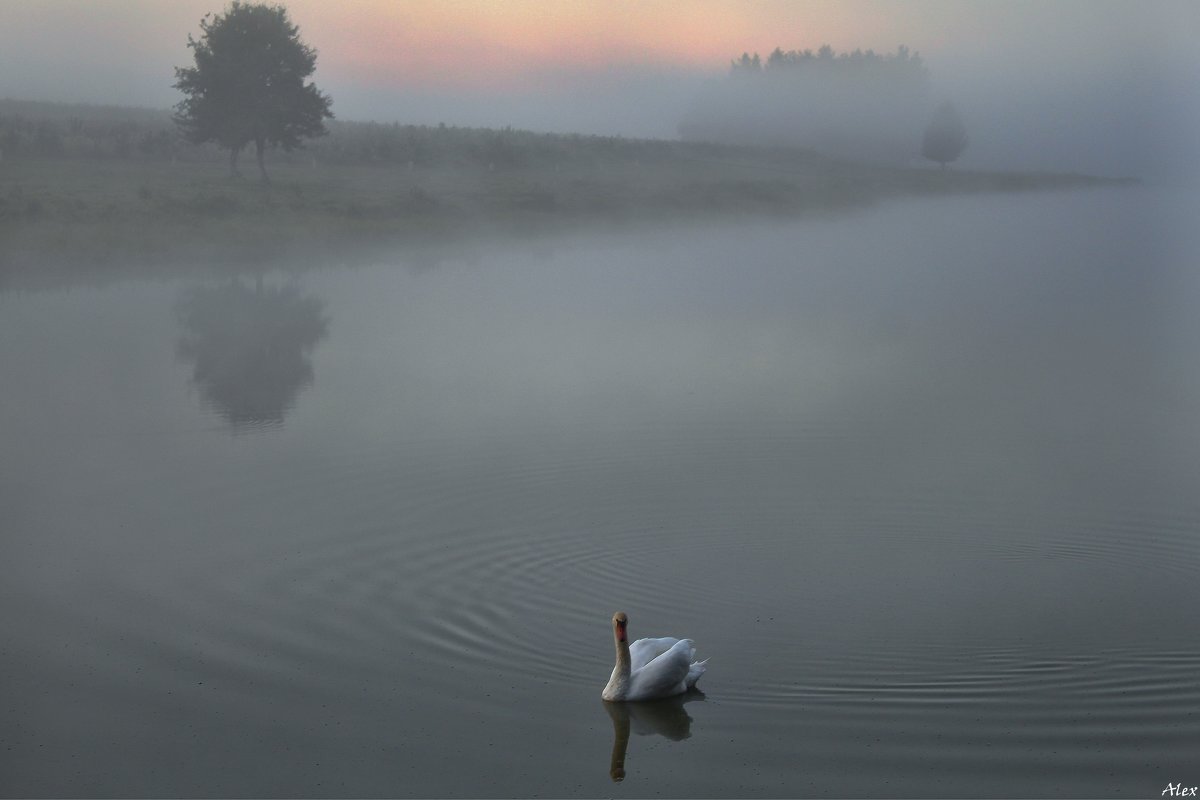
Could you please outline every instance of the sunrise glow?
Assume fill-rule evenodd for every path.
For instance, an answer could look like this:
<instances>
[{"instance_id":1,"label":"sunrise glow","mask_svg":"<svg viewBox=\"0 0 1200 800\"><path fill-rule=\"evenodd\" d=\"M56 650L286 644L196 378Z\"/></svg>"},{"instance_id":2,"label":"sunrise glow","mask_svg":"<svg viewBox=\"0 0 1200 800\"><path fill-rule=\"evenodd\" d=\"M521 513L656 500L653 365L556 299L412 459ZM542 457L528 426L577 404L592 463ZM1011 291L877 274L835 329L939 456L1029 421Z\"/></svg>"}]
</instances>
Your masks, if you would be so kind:
<instances>
[{"instance_id":1,"label":"sunrise glow","mask_svg":"<svg viewBox=\"0 0 1200 800\"><path fill-rule=\"evenodd\" d=\"M768 50L776 45L805 47L827 42L850 47L855 40L891 50L897 43L883 37L882 13L862 13L864 8L828 3L779 3L733 4L711 0L687 3L649 2L518 2L360 3L337 7L310 0L291 3L292 15L320 44L324 68L342 72L346 79L399 86L490 88L531 80L553 80L556 73L602 70L621 65L720 70L741 50Z\"/></svg>"},{"instance_id":2,"label":"sunrise glow","mask_svg":"<svg viewBox=\"0 0 1200 800\"><path fill-rule=\"evenodd\" d=\"M1023 85L1032 79L1043 89L1087 84L1121 65L1120 54L1187 64L1194 49L1195 15L1165 3L1145 9L1107 0L1029 4L957 2L953 0L503 0L281 0L306 41L319 51L314 82L332 97L337 118L523 127L542 130L589 130L636 136L673 137L681 114L704 83L727 74L729 62L744 52L766 55L775 48L894 51L902 45L923 56L939 92L954 93L956 85ZM200 19L226 8L229 0L5 0L0 6L0 96L166 108L178 102L173 70L189 61L188 36L200 36Z\"/></svg>"}]
</instances>

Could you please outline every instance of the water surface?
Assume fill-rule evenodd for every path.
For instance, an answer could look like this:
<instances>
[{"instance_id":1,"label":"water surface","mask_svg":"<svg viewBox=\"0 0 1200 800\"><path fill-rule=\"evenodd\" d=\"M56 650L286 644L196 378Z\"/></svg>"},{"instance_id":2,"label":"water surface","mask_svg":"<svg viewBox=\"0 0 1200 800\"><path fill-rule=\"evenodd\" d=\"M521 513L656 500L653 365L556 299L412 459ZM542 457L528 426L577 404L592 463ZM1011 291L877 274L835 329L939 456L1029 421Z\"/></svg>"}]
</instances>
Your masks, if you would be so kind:
<instances>
[{"instance_id":1,"label":"water surface","mask_svg":"<svg viewBox=\"0 0 1200 800\"><path fill-rule=\"evenodd\" d=\"M465 247L358 268L137 282L0 295L0 701L0 794L27 796L597 796L1156 796L1170 782L1200 781L1200 643L1196 583L1200 570L1200 299L1194 205L1139 189L903 202L833 218ZM651 707L607 708L598 696L613 665L609 616L627 611L633 635L690 635L710 662L702 693Z\"/></svg>"}]
</instances>

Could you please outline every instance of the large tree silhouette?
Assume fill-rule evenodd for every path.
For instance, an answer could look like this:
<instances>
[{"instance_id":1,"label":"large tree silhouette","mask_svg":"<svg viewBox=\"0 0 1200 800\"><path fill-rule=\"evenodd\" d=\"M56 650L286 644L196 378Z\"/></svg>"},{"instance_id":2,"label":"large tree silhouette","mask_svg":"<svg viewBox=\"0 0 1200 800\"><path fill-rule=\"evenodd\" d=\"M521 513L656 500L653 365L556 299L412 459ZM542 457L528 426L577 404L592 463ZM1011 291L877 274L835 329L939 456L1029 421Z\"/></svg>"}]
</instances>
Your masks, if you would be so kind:
<instances>
[{"instance_id":1,"label":"large tree silhouette","mask_svg":"<svg viewBox=\"0 0 1200 800\"><path fill-rule=\"evenodd\" d=\"M331 99L305 80L314 72L317 52L300 40L298 27L292 23L284 7L233 1L223 14L205 16L200 23L202 34L198 40L189 35L188 46L193 51L195 67L177 67L175 86L186 96L176 107L175 119L187 139L195 143L214 142L230 150L230 170L236 176L238 154L249 144L254 142L261 179L267 179L263 153L268 144L290 150L300 145L303 138L325 134L324 118L332 118Z\"/></svg>"}]
</instances>

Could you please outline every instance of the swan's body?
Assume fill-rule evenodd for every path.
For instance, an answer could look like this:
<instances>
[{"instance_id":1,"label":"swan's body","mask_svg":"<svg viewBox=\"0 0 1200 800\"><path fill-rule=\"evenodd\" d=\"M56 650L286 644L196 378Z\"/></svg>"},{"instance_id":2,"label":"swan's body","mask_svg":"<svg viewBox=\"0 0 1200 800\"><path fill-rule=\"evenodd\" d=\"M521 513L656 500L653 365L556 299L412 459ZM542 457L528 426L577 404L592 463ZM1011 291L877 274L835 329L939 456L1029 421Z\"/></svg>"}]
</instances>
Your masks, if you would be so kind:
<instances>
[{"instance_id":1,"label":"swan's body","mask_svg":"<svg viewBox=\"0 0 1200 800\"><path fill-rule=\"evenodd\" d=\"M700 677L704 674L706 661L694 662L695 648L693 640L668 637L638 640L630 644L626 637L627 617L622 611L613 616L613 626L616 651L616 663L611 677L602 694L603 699L609 701L637 701L668 697L681 694L693 688Z\"/></svg>"}]
</instances>

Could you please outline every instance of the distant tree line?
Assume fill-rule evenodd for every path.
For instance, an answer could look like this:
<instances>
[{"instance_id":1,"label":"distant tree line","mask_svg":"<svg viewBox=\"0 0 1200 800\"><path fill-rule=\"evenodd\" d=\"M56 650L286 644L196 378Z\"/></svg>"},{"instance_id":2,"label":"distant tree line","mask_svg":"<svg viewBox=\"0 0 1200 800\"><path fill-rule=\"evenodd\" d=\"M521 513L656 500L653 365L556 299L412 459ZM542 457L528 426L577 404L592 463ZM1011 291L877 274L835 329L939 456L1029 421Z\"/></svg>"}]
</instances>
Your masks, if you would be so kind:
<instances>
[{"instance_id":1,"label":"distant tree line","mask_svg":"<svg viewBox=\"0 0 1200 800\"><path fill-rule=\"evenodd\" d=\"M328 120L328 135L306 142L303 148L273 155L275 163L295 165L373 165L409 169L459 167L484 171L534 167L601 165L616 160L628 161L670 158L677 148L670 141L573 134L542 133L509 128L485 128ZM47 158L218 163L229 158L228 150L213 142L198 144L188 141L177 128L169 110L0 100L0 145L4 159ZM727 155L720 146L710 148L712 157Z\"/></svg>"},{"instance_id":2,"label":"distant tree line","mask_svg":"<svg viewBox=\"0 0 1200 800\"><path fill-rule=\"evenodd\" d=\"M277 163L296 165L375 165L410 169L456 167L483 170L601 165L612 161L655 160L673 157L675 149L670 141L570 134L539 133L508 128L492 129L333 120L327 123L329 135L307 143L304 149L276 154ZM229 157L227 151L212 143L196 145L182 138L167 110L58 104L0 100L0 157L4 160L35 158L93 159L97 160L218 163ZM915 149L924 146L925 156L942 164L956 160L961 148L947 158L949 144L966 145L966 131L956 113L946 129L946 114L935 114L924 143L919 125ZM718 159L737 156L718 144L710 146L708 156ZM695 143L689 143L688 154L696 155ZM713 141L713 137L695 137L702 141Z\"/></svg>"},{"instance_id":3,"label":"distant tree line","mask_svg":"<svg viewBox=\"0 0 1200 800\"><path fill-rule=\"evenodd\" d=\"M151 110L0 100L0 154L5 158L41 157L134 158L170 158L178 149L178 138L167 114Z\"/></svg>"},{"instance_id":4,"label":"distant tree line","mask_svg":"<svg viewBox=\"0 0 1200 800\"><path fill-rule=\"evenodd\" d=\"M807 147L835 156L893 163L904 162L918 154L923 126L928 118L929 73L920 56L901 45L893 54L859 50L837 54L827 44L816 51L774 49L763 62L759 55L745 53L731 61L729 76L702 93L686 113L679 127L684 140L702 140L740 144Z\"/></svg>"},{"instance_id":5,"label":"distant tree line","mask_svg":"<svg viewBox=\"0 0 1200 800\"><path fill-rule=\"evenodd\" d=\"M785 51L778 47L770 53L764 65L757 53L750 55L744 52L741 57L731 61L730 72L733 77L752 76L764 73L777 76L798 75L801 70L811 73L875 78L904 83L922 83L929 77L919 53L911 52L905 45L900 45L895 53L878 54L870 49L836 54L830 45L824 45L815 51L810 49Z\"/></svg>"}]
</instances>

